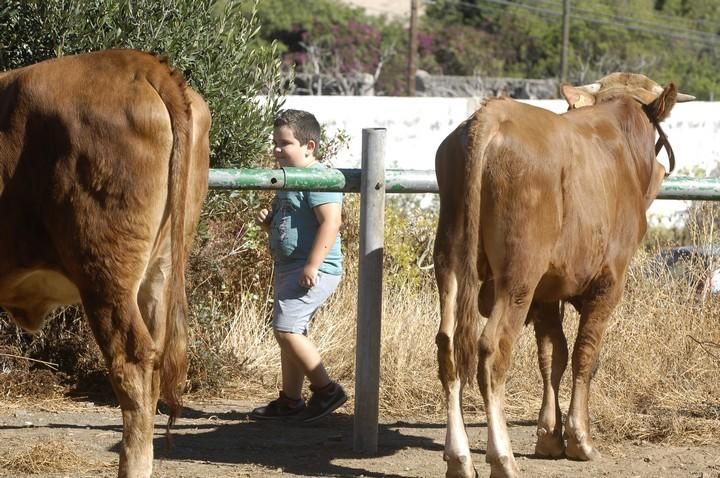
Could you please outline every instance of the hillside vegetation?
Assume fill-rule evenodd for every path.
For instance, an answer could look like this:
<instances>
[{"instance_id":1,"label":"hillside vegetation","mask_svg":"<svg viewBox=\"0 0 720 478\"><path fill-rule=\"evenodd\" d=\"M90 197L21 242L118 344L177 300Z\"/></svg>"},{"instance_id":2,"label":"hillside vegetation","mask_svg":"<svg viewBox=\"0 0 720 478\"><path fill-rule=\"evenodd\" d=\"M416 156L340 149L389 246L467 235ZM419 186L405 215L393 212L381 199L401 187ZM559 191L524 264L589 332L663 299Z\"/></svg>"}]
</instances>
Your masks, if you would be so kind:
<instances>
[{"instance_id":1,"label":"hillside vegetation","mask_svg":"<svg viewBox=\"0 0 720 478\"><path fill-rule=\"evenodd\" d=\"M702 100L717 99L720 95L720 79L716 73L720 67L720 9L714 0L697 0L690 2L679 0L572 0L568 60L568 81L574 83L591 82L613 71L629 71L643 73L661 82L673 81ZM562 40L562 0L517 0L506 2L491 0L425 0L425 14L419 21L417 67L432 74L455 75L477 75L483 77L555 78L560 77L560 56ZM349 75L361 72L375 76L375 94L404 96L408 48L407 22L375 16L332 0L263 0L257 11L264 26L261 36L267 41L277 40L283 52L283 61L288 66L294 66L298 72Z\"/></svg>"}]
</instances>

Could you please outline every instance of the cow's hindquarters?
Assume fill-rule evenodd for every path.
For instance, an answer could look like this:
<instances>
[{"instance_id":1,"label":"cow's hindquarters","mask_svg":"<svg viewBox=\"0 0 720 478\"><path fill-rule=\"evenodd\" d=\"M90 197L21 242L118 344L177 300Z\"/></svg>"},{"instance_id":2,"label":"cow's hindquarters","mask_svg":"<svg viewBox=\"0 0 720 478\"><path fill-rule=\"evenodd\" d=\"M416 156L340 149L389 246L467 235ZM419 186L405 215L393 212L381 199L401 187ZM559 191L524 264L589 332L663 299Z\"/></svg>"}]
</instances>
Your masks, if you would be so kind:
<instances>
[{"instance_id":1,"label":"cow's hindquarters","mask_svg":"<svg viewBox=\"0 0 720 478\"><path fill-rule=\"evenodd\" d=\"M482 235L483 249L494 285L494 305L479 340L478 381L485 405L488 422L488 441L486 459L491 465L491 476L514 477L519 473L513 455L504 412L506 374L511 364L513 347L525 323L538 285L548 269L554 247L559 236L562 213L557 174L552 165L544 164L527 158L528 151L513 140L517 126L503 121L498 134L493 137L487 148L486 172L483 176L483 203L479 229ZM537 154L543 157L544 149L537 145Z\"/></svg>"}]
</instances>

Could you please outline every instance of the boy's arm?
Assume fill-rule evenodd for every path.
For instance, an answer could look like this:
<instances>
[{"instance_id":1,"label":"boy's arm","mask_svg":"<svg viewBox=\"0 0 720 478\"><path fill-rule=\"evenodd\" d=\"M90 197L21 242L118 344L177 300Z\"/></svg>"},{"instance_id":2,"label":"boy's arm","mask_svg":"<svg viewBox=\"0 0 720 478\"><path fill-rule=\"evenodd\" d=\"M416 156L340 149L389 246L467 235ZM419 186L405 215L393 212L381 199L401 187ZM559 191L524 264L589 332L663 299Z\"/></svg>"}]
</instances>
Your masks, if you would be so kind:
<instances>
[{"instance_id":1,"label":"boy's arm","mask_svg":"<svg viewBox=\"0 0 720 478\"><path fill-rule=\"evenodd\" d=\"M326 203L313 208L314 213L319 223L319 225L313 245L300 278L300 285L307 288L313 287L316 283L318 271L335 241L341 225L342 220L341 215L341 203Z\"/></svg>"}]
</instances>

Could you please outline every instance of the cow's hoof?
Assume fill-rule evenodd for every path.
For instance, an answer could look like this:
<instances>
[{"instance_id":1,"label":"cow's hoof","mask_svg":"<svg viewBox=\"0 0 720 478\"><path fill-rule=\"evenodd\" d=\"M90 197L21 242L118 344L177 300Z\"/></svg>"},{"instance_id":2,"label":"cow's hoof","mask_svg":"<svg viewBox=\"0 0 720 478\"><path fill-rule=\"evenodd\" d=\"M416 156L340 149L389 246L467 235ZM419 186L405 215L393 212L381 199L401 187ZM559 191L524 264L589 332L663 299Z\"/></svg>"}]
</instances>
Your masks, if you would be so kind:
<instances>
[{"instance_id":1,"label":"cow's hoof","mask_svg":"<svg viewBox=\"0 0 720 478\"><path fill-rule=\"evenodd\" d=\"M444 453L443 458L447 464L447 468L445 476L447 478L477 478L479 473L473 468L471 457L463 455L455 457L451 457Z\"/></svg>"},{"instance_id":2,"label":"cow's hoof","mask_svg":"<svg viewBox=\"0 0 720 478\"><path fill-rule=\"evenodd\" d=\"M601 456L598 450L585 440L579 441L568 438L567 445L565 451L565 456L570 459L581 461L591 461L598 460Z\"/></svg>"},{"instance_id":3,"label":"cow's hoof","mask_svg":"<svg viewBox=\"0 0 720 478\"><path fill-rule=\"evenodd\" d=\"M486 459L486 461L490 464L491 468L490 478L515 478L519 476L519 472L513 456L502 456Z\"/></svg>"},{"instance_id":4,"label":"cow's hoof","mask_svg":"<svg viewBox=\"0 0 720 478\"><path fill-rule=\"evenodd\" d=\"M539 428L537 432L537 440L535 448L535 456L541 458L546 458L555 459L563 457L565 453L565 446L564 441L560 433L553 434L549 433L543 428Z\"/></svg>"}]
</instances>

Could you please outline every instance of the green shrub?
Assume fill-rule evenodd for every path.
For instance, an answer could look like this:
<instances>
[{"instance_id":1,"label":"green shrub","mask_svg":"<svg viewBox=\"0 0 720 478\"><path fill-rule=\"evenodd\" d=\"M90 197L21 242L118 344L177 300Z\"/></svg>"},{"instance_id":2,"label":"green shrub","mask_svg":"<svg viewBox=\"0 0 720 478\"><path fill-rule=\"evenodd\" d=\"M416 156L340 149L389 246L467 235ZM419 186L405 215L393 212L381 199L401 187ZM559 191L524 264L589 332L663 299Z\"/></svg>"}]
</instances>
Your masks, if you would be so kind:
<instances>
[{"instance_id":1,"label":"green shrub","mask_svg":"<svg viewBox=\"0 0 720 478\"><path fill-rule=\"evenodd\" d=\"M389 285L414 287L422 285L434 280L432 265L433 259L432 255L437 218L437 213L435 209L422 208L412 204L403 204L411 201L400 198L390 198L385 209L384 253L384 276Z\"/></svg>"},{"instance_id":2,"label":"green shrub","mask_svg":"<svg viewBox=\"0 0 720 478\"><path fill-rule=\"evenodd\" d=\"M222 0L203 1L187 0L24 0L3 0L0 10L0 69L7 69L19 67L53 57L109 48L133 48L156 52L169 58L172 65L183 71L190 85L201 93L209 104L213 117L211 136L212 165L216 167L253 165L266 150L272 121L281 105L279 53L274 43L260 44L257 40L260 27L255 11L258 1ZM257 102L256 95L265 95L265 101Z\"/></svg>"}]
</instances>

